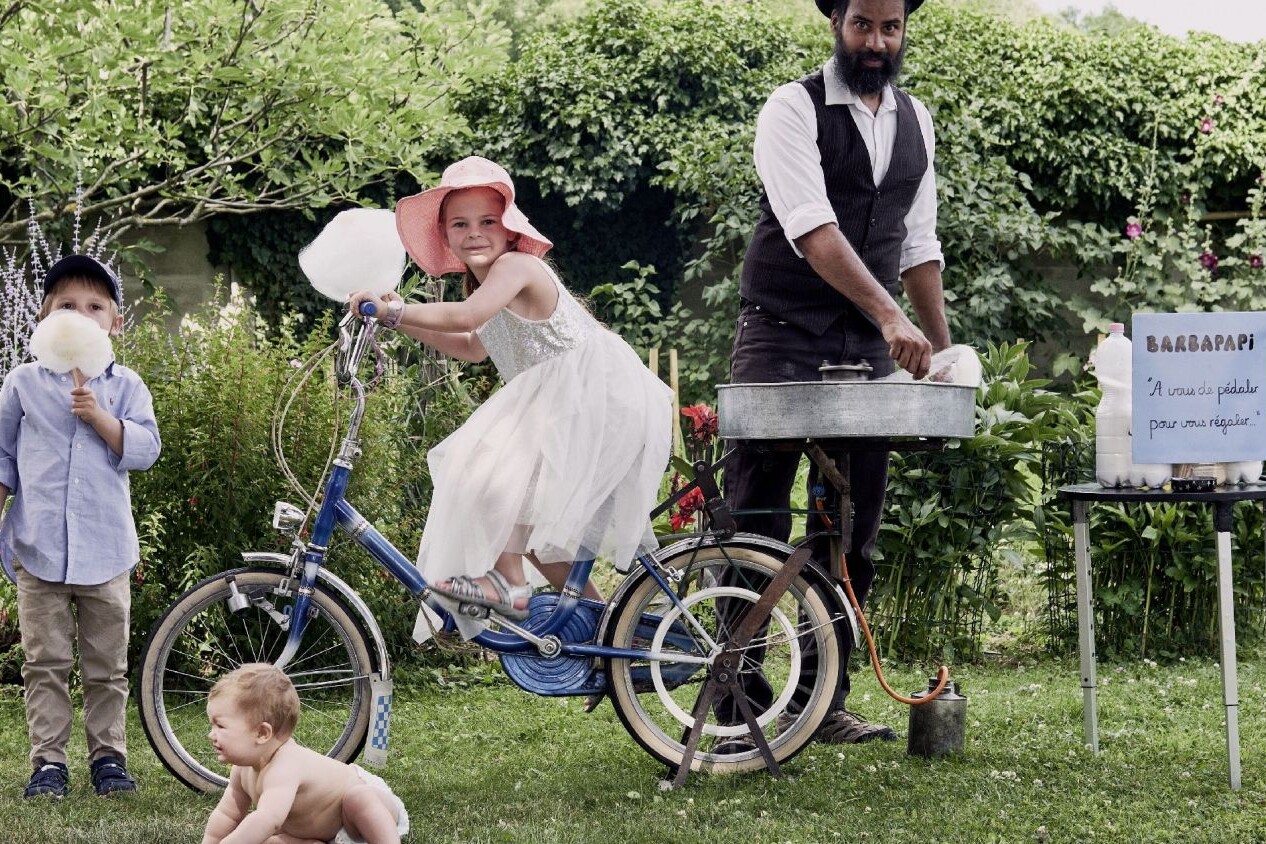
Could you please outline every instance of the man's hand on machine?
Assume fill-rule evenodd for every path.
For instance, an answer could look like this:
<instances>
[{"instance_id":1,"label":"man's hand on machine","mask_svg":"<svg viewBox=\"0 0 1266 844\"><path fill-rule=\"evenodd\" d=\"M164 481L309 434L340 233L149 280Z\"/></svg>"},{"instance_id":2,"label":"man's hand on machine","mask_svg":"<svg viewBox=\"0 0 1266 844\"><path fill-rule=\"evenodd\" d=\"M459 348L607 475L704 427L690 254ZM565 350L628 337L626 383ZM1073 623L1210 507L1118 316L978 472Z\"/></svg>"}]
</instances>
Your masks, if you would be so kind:
<instances>
[{"instance_id":1,"label":"man's hand on machine","mask_svg":"<svg viewBox=\"0 0 1266 844\"><path fill-rule=\"evenodd\" d=\"M890 348L890 353L895 362L909 373L916 380L924 377L930 369L932 353L931 344L921 331L901 311L896 316L882 324L881 331Z\"/></svg>"}]
</instances>

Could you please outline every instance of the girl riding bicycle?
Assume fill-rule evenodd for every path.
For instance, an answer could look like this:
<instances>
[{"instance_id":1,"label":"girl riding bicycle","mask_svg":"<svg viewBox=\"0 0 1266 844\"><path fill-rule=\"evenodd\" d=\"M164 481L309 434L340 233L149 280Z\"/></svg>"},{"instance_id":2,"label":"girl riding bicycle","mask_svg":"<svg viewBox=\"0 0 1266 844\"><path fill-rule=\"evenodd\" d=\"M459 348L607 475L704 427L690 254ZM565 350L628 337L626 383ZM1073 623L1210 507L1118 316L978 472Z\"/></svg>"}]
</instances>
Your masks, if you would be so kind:
<instances>
[{"instance_id":1,"label":"girl riding bicycle","mask_svg":"<svg viewBox=\"0 0 1266 844\"><path fill-rule=\"evenodd\" d=\"M460 631L469 638L481 628L465 618L473 606L513 619L525 618L531 591L521 561L526 555L555 586L561 585L568 565L580 555L604 555L623 568L640 552L657 548L648 518L670 453L671 394L624 341L599 323L566 289L543 257L552 245L514 204L514 185L504 168L474 155L447 167L438 186L400 201L396 209L397 228L408 254L429 275L465 272L464 301L407 303L397 294L352 293L350 310L371 301L382 322L449 356L474 362L490 357L506 383L456 431L427 454L434 492L416 563L434 591L462 605L456 615Z\"/></svg>"}]
</instances>

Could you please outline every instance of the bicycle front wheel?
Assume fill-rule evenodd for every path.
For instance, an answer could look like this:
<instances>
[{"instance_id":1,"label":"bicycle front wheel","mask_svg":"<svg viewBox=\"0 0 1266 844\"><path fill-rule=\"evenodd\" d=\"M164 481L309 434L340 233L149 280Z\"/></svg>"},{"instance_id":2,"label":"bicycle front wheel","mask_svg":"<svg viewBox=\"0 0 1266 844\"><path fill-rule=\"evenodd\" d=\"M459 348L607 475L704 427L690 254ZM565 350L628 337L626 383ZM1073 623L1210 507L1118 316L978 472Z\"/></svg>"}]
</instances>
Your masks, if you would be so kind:
<instances>
[{"instance_id":1,"label":"bicycle front wheel","mask_svg":"<svg viewBox=\"0 0 1266 844\"><path fill-rule=\"evenodd\" d=\"M680 610L645 571L614 609L606 640L610 646L648 650L647 660L608 659L608 680L614 708L633 738L655 758L676 770L684 759L693 708L711 669L696 661L726 643L739 619L754 605L785 561L759 548L720 544L685 549L659 562L685 611ZM805 747L829 711L841 678L842 649L831 605L803 574L794 579L742 657L739 671L741 688L776 761L783 763ZM763 769L765 764L735 699L723 696L710 706L690 770L733 773Z\"/></svg>"},{"instance_id":2,"label":"bicycle front wheel","mask_svg":"<svg viewBox=\"0 0 1266 844\"><path fill-rule=\"evenodd\" d=\"M218 762L207 735L206 699L213 684L223 675L247 662L274 662L284 647L298 584L278 570L240 569L213 576L189 589L156 623L143 650L137 686L140 719L146 735L160 761L184 784L197 791L219 790L227 784L228 767ZM294 737L302 744L341 761L353 760L364 745L372 703L370 676L373 669L368 638L354 614L337 594L319 582L313 593L301 648L285 669L297 688L302 712Z\"/></svg>"}]
</instances>

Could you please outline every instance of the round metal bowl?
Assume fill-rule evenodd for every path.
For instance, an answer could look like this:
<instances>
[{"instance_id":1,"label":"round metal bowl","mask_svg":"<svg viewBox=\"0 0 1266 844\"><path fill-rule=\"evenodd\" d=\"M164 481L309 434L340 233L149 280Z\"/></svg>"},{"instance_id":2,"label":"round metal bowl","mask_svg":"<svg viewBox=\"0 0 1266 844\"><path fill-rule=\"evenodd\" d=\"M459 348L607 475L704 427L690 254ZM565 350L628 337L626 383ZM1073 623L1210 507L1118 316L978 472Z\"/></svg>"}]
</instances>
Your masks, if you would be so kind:
<instances>
[{"instance_id":1,"label":"round metal bowl","mask_svg":"<svg viewBox=\"0 0 1266 844\"><path fill-rule=\"evenodd\" d=\"M718 385L719 436L729 439L868 438L966 438L974 435L977 387L933 382L867 381L820 381Z\"/></svg>"}]
</instances>

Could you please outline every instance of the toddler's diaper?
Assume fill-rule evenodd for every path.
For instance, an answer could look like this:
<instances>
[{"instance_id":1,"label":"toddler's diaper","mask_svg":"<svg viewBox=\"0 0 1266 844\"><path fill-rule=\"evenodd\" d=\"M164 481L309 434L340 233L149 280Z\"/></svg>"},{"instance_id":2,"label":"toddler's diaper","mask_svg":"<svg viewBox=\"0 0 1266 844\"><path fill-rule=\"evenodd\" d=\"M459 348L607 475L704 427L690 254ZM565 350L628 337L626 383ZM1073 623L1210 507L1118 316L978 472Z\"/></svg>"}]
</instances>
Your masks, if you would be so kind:
<instances>
[{"instance_id":1,"label":"toddler's diaper","mask_svg":"<svg viewBox=\"0 0 1266 844\"><path fill-rule=\"evenodd\" d=\"M380 791L389 797L389 801L397 810L397 830L401 837L408 833L410 828L410 823L408 815L402 800L394 794L389 785L380 777L355 764L349 765L356 773L362 782ZM363 844L363 839L352 838L345 829L341 829L330 844Z\"/></svg>"}]
</instances>

